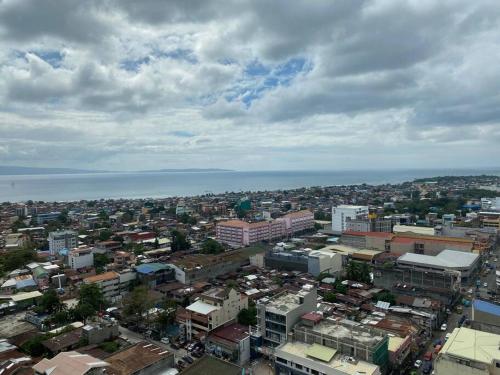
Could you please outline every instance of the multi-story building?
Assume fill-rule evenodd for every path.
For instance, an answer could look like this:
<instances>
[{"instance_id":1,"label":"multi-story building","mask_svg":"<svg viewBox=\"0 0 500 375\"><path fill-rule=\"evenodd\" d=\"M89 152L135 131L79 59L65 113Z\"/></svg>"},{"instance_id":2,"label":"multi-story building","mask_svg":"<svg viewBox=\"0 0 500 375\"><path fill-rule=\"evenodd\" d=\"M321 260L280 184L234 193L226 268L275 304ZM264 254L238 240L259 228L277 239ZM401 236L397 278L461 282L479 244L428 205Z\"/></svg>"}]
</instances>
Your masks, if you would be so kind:
<instances>
[{"instance_id":1,"label":"multi-story building","mask_svg":"<svg viewBox=\"0 0 500 375\"><path fill-rule=\"evenodd\" d=\"M105 273L85 278L83 281L86 284L97 284L101 289L103 293L104 298L109 301L113 302L120 299L120 275L114 271L110 271Z\"/></svg>"},{"instance_id":2,"label":"multi-story building","mask_svg":"<svg viewBox=\"0 0 500 375\"><path fill-rule=\"evenodd\" d=\"M265 264L267 268L282 270L306 272L316 276L323 272L327 272L333 275L337 275L342 271L343 263L341 254L335 253L330 251L314 250L310 251L300 250L293 250L291 251L271 251L267 252L264 258Z\"/></svg>"},{"instance_id":3,"label":"multi-story building","mask_svg":"<svg viewBox=\"0 0 500 375\"><path fill-rule=\"evenodd\" d=\"M462 327L463 328L455 328L434 361L435 372L440 375L454 375L458 374L485 375L496 375L500 374L500 335L471 329Z\"/></svg>"},{"instance_id":4,"label":"multi-story building","mask_svg":"<svg viewBox=\"0 0 500 375\"><path fill-rule=\"evenodd\" d=\"M237 323L233 323L228 325L222 326L217 328L210 333L207 340L207 347L217 355L227 359L241 366L248 362L250 358L250 338L249 327Z\"/></svg>"},{"instance_id":5,"label":"multi-story building","mask_svg":"<svg viewBox=\"0 0 500 375\"><path fill-rule=\"evenodd\" d=\"M500 305L485 301L477 299L472 302L471 328L488 332L498 334L500 334Z\"/></svg>"},{"instance_id":6,"label":"multi-story building","mask_svg":"<svg viewBox=\"0 0 500 375\"><path fill-rule=\"evenodd\" d=\"M51 232L50 231L48 239L49 245L49 249L51 256L55 256L59 250L64 249L70 249L78 247L78 242L77 233L70 230L63 231Z\"/></svg>"},{"instance_id":7,"label":"multi-story building","mask_svg":"<svg viewBox=\"0 0 500 375\"><path fill-rule=\"evenodd\" d=\"M187 314L185 322L186 332L186 337L190 340L194 334L207 334L214 329L236 319L239 312L243 309L248 307L248 297L238 292L234 289L214 288L202 294L199 299L186 308Z\"/></svg>"},{"instance_id":8,"label":"multi-story building","mask_svg":"<svg viewBox=\"0 0 500 375\"><path fill-rule=\"evenodd\" d=\"M294 328L293 339L308 344L321 344L329 348L335 349L337 353L380 366L380 368L386 369L389 359L389 336L381 331L374 328L350 321L327 318L323 318L320 314L314 313L310 313L301 317L300 321Z\"/></svg>"},{"instance_id":9,"label":"multi-story building","mask_svg":"<svg viewBox=\"0 0 500 375\"><path fill-rule=\"evenodd\" d=\"M92 267L94 264L94 258L92 248L84 246L86 247L81 247L72 249L68 254L68 263L67 261L68 266L75 270L88 267Z\"/></svg>"},{"instance_id":10,"label":"multi-story building","mask_svg":"<svg viewBox=\"0 0 500 375\"><path fill-rule=\"evenodd\" d=\"M48 222L57 220L58 218L61 214L61 212L51 212L49 213L41 213L37 214L36 219L38 225L42 225Z\"/></svg>"},{"instance_id":11,"label":"multi-story building","mask_svg":"<svg viewBox=\"0 0 500 375\"><path fill-rule=\"evenodd\" d=\"M368 206L342 205L332 207L332 232L339 234L347 230L346 229L347 219L349 218L353 220L360 216L364 216L369 214Z\"/></svg>"},{"instance_id":12,"label":"multi-story building","mask_svg":"<svg viewBox=\"0 0 500 375\"><path fill-rule=\"evenodd\" d=\"M301 316L316 309L317 297L317 290L311 285L305 285L302 290L297 292L285 291L270 298L263 298L257 301L257 324L263 336L263 344L268 347L275 347L285 342L294 325L298 322Z\"/></svg>"},{"instance_id":13,"label":"multi-story building","mask_svg":"<svg viewBox=\"0 0 500 375\"><path fill-rule=\"evenodd\" d=\"M147 284L150 288L154 288L158 286L167 282L175 280L175 269L167 264L161 263L145 263L135 267L137 277L143 284Z\"/></svg>"},{"instance_id":14,"label":"multi-story building","mask_svg":"<svg viewBox=\"0 0 500 375\"><path fill-rule=\"evenodd\" d=\"M336 350L320 344L308 344L298 341L287 342L277 347L274 354L275 358L275 373L278 375L312 375L353 375L357 374L374 375L380 375L381 373L378 366L364 361L357 360L353 357L340 354Z\"/></svg>"},{"instance_id":15,"label":"multi-story building","mask_svg":"<svg viewBox=\"0 0 500 375\"><path fill-rule=\"evenodd\" d=\"M308 210L301 211L293 212L275 220L268 220L250 223L240 220L231 220L218 223L216 227L216 234L218 241L237 247L245 246L262 241L268 241L292 235L296 233L314 228L314 215Z\"/></svg>"}]
</instances>

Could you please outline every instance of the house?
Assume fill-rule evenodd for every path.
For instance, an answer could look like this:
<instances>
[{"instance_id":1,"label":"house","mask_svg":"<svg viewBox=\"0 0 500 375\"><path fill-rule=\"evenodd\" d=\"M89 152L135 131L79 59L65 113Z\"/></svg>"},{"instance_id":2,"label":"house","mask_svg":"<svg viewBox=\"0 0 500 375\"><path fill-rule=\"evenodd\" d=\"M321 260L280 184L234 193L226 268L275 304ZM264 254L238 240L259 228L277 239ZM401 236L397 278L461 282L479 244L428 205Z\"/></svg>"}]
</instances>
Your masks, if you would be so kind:
<instances>
[{"instance_id":1,"label":"house","mask_svg":"<svg viewBox=\"0 0 500 375\"><path fill-rule=\"evenodd\" d=\"M60 353L51 359L44 358L33 367L36 375L94 375L105 374L105 367L109 364L87 354L81 354L75 351L68 352L64 352Z\"/></svg>"},{"instance_id":2,"label":"house","mask_svg":"<svg viewBox=\"0 0 500 375\"><path fill-rule=\"evenodd\" d=\"M241 366L248 362L250 358L250 335L248 326L244 326L237 323L232 323L232 324L221 326L210 332L207 341L207 347L209 351L213 351L216 355L225 358Z\"/></svg>"}]
</instances>

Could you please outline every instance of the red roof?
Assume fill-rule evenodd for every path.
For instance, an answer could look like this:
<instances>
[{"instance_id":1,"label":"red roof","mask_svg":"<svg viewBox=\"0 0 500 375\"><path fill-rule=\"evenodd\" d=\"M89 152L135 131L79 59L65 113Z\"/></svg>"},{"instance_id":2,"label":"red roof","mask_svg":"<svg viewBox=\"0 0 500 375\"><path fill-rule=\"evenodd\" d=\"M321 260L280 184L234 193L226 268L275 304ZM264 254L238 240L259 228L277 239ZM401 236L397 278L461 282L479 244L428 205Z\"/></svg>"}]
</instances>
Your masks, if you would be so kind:
<instances>
[{"instance_id":1,"label":"red roof","mask_svg":"<svg viewBox=\"0 0 500 375\"><path fill-rule=\"evenodd\" d=\"M374 237L383 238L391 239L394 235L393 233L385 232L360 232L350 231L346 231L342 234L357 236Z\"/></svg>"},{"instance_id":2,"label":"red roof","mask_svg":"<svg viewBox=\"0 0 500 375\"><path fill-rule=\"evenodd\" d=\"M210 335L213 338L219 338L231 342L238 343L249 335L248 328L249 327L236 323L215 329Z\"/></svg>"},{"instance_id":3,"label":"red roof","mask_svg":"<svg viewBox=\"0 0 500 375\"><path fill-rule=\"evenodd\" d=\"M322 320L323 316L320 314L316 312L310 312L305 314L301 317L302 319L311 321L315 323L317 323Z\"/></svg>"}]
</instances>

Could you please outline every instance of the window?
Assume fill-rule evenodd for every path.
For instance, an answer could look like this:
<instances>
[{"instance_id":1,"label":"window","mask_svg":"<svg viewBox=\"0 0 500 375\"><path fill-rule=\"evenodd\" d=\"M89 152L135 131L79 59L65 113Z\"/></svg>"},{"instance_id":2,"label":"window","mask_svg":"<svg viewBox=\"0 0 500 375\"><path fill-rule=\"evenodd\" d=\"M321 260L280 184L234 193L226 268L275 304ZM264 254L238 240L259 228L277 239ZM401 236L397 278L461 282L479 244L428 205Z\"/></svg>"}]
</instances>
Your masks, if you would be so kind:
<instances>
[{"instance_id":1,"label":"window","mask_svg":"<svg viewBox=\"0 0 500 375\"><path fill-rule=\"evenodd\" d=\"M280 357L277 357L276 360L277 362L284 363L286 364L287 362L288 361Z\"/></svg>"},{"instance_id":2,"label":"window","mask_svg":"<svg viewBox=\"0 0 500 375\"><path fill-rule=\"evenodd\" d=\"M299 364L296 364L296 368L300 370L304 367L303 366Z\"/></svg>"},{"instance_id":3,"label":"window","mask_svg":"<svg viewBox=\"0 0 500 375\"><path fill-rule=\"evenodd\" d=\"M319 372L317 370L311 369L311 374L315 375L319 375Z\"/></svg>"}]
</instances>

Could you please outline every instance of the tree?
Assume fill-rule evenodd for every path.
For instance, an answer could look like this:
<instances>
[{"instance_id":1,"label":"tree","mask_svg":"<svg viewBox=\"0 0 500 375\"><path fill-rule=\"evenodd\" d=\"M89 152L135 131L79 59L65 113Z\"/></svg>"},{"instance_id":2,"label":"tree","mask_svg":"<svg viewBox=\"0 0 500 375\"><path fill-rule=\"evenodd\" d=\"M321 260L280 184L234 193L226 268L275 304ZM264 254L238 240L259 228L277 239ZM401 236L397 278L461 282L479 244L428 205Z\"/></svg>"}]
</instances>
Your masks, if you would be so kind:
<instances>
[{"instance_id":1,"label":"tree","mask_svg":"<svg viewBox=\"0 0 500 375\"><path fill-rule=\"evenodd\" d=\"M101 254L98 253L94 254L94 266L96 269L96 273L98 273L98 274L103 272L104 268L110 261L106 254Z\"/></svg>"},{"instance_id":2,"label":"tree","mask_svg":"<svg viewBox=\"0 0 500 375\"><path fill-rule=\"evenodd\" d=\"M382 291L382 292L375 294L373 298L374 301L381 301L388 302L392 305L394 305L396 304L396 300L395 296L391 293L387 291Z\"/></svg>"},{"instance_id":3,"label":"tree","mask_svg":"<svg viewBox=\"0 0 500 375\"><path fill-rule=\"evenodd\" d=\"M44 312L51 314L62 311L65 305L61 302L55 290L51 289L45 292L42 296L40 300L39 308Z\"/></svg>"},{"instance_id":4,"label":"tree","mask_svg":"<svg viewBox=\"0 0 500 375\"><path fill-rule=\"evenodd\" d=\"M335 293L331 292L327 292L323 297L323 300L326 302L328 302L332 303L336 302L336 297Z\"/></svg>"},{"instance_id":5,"label":"tree","mask_svg":"<svg viewBox=\"0 0 500 375\"><path fill-rule=\"evenodd\" d=\"M241 310L238 314L237 319L239 324L245 325L247 326L252 325L256 325L257 323L257 310L254 302L252 301L251 301L248 308L245 308Z\"/></svg>"},{"instance_id":6,"label":"tree","mask_svg":"<svg viewBox=\"0 0 500 375\"><path fill-rule=\"evenodd\" d=\"M100 241L106 241L110 239L113 234L113 232L109 230L105 229L107 230L103 230L99 233L99 237L98 237Z\"/></svg>"},{"instance_id":7,"label":"tree","mask_svg":"<svg viewBox=\"0 0 500 375\"><path fill-rule=\"evenodd\" d=\"M180 215L179 214L178 219L184 224L188 224L193 225L197 223L197 220L191 216L187 213L184 213Z\"/></svg>"},{"instance_id":8,"label":"tree","mask_svg":"<svg viewBox=\"0 0 500 375\"><path fill-rule=\"evenodd\" d=\"M171 234L172 239L171 240L171 250L174 252L179 251L188 250L191 246L190 242L186 239L186 237L184 233L178 230L173 230Z\"/></svg>"},{"instance_id":9,"label":"tree","mask_svg":"<svg viewBox=\"0 0 500 375\"><path fill-rule=\"evenodd\" d=\"M36 251L29 245L22 248L22 249L10 251L0 257L0 274L4 271L11 271L15 269L20 268L33 261L37 261L37 256Z\"/></svg>"},{"instance_id":10,"label":"tree","mask_svg":"<svg viewBox=\"0 0 500 375\"><path fill-rule=\"evenodd\" d=\"M203 242L201 249L201 253L206 254L217 254L221 253L225 251L225 248L217 241L213 239L209 238Z\"/></svg>"},{"instance_id":11,"label":"tree","mask_svg":"<svg viewBox=\"0 0 500 375\"><path fill-rule=\"evenodd\" d=\"M82 284L79 290L79 305L88 305L96 312L101 310L105 306L105 302L103 294L101 288L96 284Z\"/></svg>"},{"instance_id":12,"label":"tree","mask_svg":"<svg viewBox=\"0 0 500 375\"><path fill-rule=\"evenodd\" d=\"M350 261L347 266L346 273L348 279L354 281L366 283L370 283L371 281L370 272L370 268L366 263L362 263L353 261Z\"/></svg>"},{"instance_id":13,"label":"tree","mask_svg":"<svg viewBox=\"0 0 500 375\"><path fill-rule=\"evenodd\" d=\"M109 220L109 216L107 212L104 210L100 210L99 214L98 215L99 219L102 221L107 221Z\"/></svg>"},{"instance_id":14,"label":"tree","mask_svg":"<svg viewBox=\"0 0 500 375\"><path fill-rule=\"evenodd\" d=\"M92 304L84 302L85 303L79 303L72 311L73 318L76 320L81 320L85 323L88 318L94 316L98 310L94 308Z\"/></svg>"},{"instance_id":15,"label":"tree","mask_svg":"<svg viewBox=\"0 0 500 375\"><path fill-rule=\"evenodd\" d=\"M123 311L124 315L138 322L142 319L144 314L153 307L153 302L148 292L148 288L145 286L138 286L125 298Z\"/></svg>"},{"instance_id":16,"label":"tree","mask_svg":"<svg viewBox=\"0 0 500 375\"><path fill-rule=\"evenodd\" d=\"M71 315L69 311L65 310L61 310L53 314L51 318L52 322L56 324L57 325L62 325L67 323L71 321Z\"/></svg>"}]
</instances>

